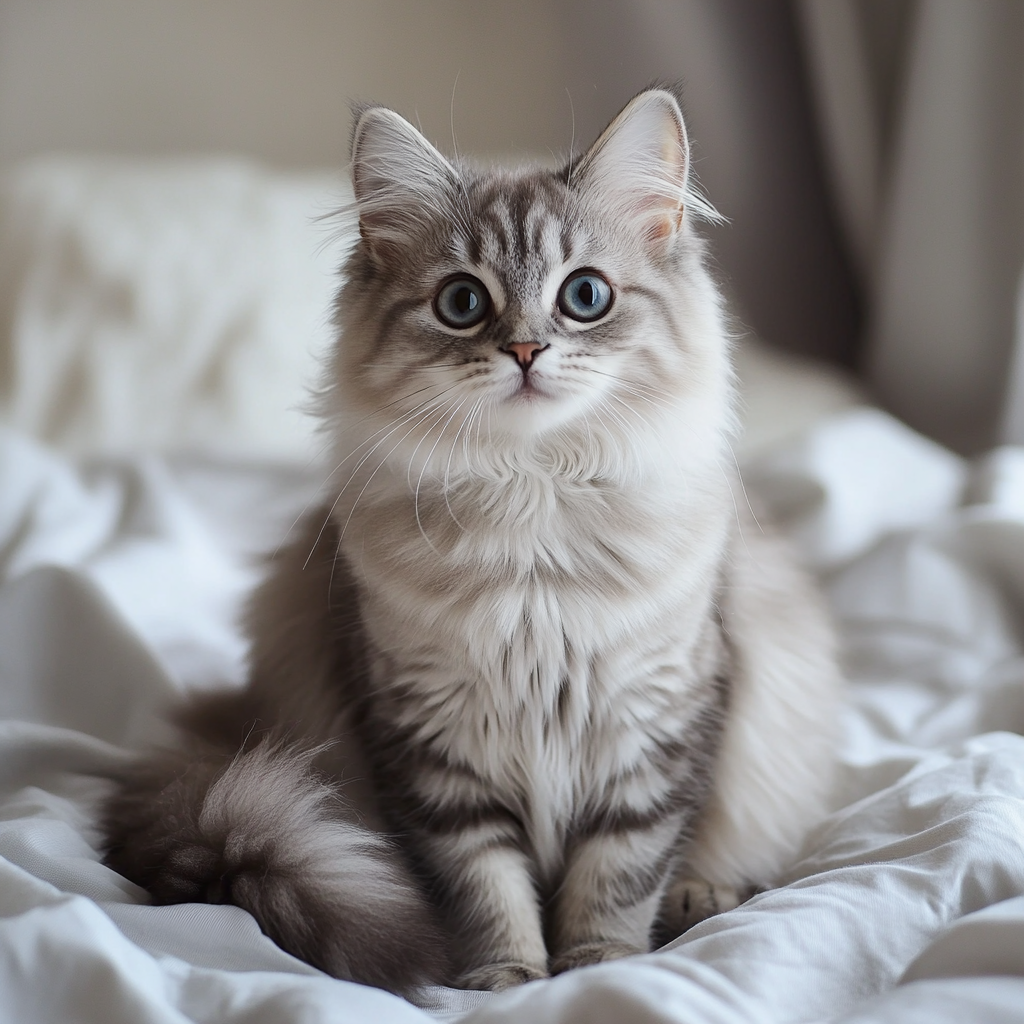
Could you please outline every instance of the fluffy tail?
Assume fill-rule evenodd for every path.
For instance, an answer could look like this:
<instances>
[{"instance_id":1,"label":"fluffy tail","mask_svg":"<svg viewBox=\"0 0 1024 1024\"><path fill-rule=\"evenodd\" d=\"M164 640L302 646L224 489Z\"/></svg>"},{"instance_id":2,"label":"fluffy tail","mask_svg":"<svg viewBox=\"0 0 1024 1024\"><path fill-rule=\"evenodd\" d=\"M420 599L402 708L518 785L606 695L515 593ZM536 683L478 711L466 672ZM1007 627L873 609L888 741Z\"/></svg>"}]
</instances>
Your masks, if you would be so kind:
<instances>
[{"instance_id":1,"label":"fluffy tail","mask_svg":"<svg viewBox=\"0 0 1024 1024\"><path fill-rule=\"evenodd\" d=\"M150 757L125 778L104 809L102 827L107 838L106 864L148 890L157 904L190 902L231 903L250 912L266 934L285 950L336 977L402 992L444 978L443 941L433 923L430 909L390 842L346 817L337 789L316 774L311 763L317 752L266 740L232 758L212 752L178 752Z\"/></svg>"}]
</instances>

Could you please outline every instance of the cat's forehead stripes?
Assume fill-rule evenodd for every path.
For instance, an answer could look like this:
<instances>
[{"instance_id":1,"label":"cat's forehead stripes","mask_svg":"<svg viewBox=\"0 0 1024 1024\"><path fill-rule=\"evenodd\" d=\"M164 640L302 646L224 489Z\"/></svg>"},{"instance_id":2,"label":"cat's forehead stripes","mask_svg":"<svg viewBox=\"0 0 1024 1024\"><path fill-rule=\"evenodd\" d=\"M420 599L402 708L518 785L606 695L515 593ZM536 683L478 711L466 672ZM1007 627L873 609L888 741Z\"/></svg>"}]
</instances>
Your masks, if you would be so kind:
<instances>
[{"instance_id":1,"label":"cat's forehead stripes","mask_svg":"<svg viewBox=\"0 0 1024 1024\"><path fill-rule=\"evenodd\" d=\"M472 264L490 267L510 292L540 292L554 267L566 262L572 251L571 233L564 221L564 212L567 198L565 188L550 175L533 173L519 178L507 178L468 189L473 236L460 239Z\"/></svg>"}]
</instances>

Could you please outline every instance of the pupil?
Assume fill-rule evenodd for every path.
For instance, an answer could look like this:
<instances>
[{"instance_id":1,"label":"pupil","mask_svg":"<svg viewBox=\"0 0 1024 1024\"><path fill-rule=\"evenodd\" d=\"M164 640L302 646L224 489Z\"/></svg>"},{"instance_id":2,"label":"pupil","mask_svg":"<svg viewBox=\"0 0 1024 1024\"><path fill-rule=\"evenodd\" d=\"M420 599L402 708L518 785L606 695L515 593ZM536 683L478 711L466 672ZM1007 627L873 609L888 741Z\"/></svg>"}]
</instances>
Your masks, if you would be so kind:
<instances>
[{"instance_id":1,"label":"pupil","mask_svg":"<svg viewBox=\"0 0 1024 1024\"><path fill-rule=\"evenodd\" d=\"M472 290L464 287L459 289L456 293L455 298L455 304L457 309L460 314L466 314L471 312L478 306L478 298Z\"/></svg>"},{"instance_id":2,"label":"pupil","mask_svg":"<svg viewBox=\"0 0 1024 1024\"><path fill-rule=\"evenodd\" d=\"M580 286L578 294L583 304L589 306L594 305L596 300L595 289L592 283L588 281L584 281Z\"/></svg>"}]
</instances>

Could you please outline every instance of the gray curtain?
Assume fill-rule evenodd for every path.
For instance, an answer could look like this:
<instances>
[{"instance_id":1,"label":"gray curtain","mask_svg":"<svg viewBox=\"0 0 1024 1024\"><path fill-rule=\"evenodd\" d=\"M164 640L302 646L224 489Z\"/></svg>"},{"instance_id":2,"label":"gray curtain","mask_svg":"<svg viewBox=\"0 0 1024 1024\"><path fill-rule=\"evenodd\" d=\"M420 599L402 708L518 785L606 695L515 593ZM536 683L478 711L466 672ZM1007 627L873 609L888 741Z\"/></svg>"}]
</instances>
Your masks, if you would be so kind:
<instances>
[{"instance_id":1,"label":"gray curtain","mask_svg":"<svg viewBox=\"0 0 1024 1024\"><path fill-rule=\"evenodd\" d=\"M1024 442L1024 336L1019 309L1024 250L1024 2L1007 0L798 0L797 5L820 130L836 203L867 301L868 317L862 368L880 399L913 426L967 453L1000 441Z\"/></svg>"}]
</instances>

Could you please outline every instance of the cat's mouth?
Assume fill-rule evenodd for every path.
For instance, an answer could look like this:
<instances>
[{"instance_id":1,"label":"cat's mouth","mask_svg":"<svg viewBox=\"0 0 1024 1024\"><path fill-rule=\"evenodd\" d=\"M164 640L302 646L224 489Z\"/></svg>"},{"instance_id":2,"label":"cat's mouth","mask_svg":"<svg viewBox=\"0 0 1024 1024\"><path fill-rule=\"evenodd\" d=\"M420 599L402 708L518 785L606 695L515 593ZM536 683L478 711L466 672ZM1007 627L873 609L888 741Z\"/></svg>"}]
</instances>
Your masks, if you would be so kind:
<instances>
[{"instance_id":1,"label":"cat's mouth","mask_svg":"<svg viewBox=\"0 0 1024 1024\"><path fill-rule=\"evenodd\" d=\"M530 403L553 397L540 386L539 387L534 374L527 373L522 375L518 385L509 397L510 401L518 403Z\"/></svg>"}]
</instances>

